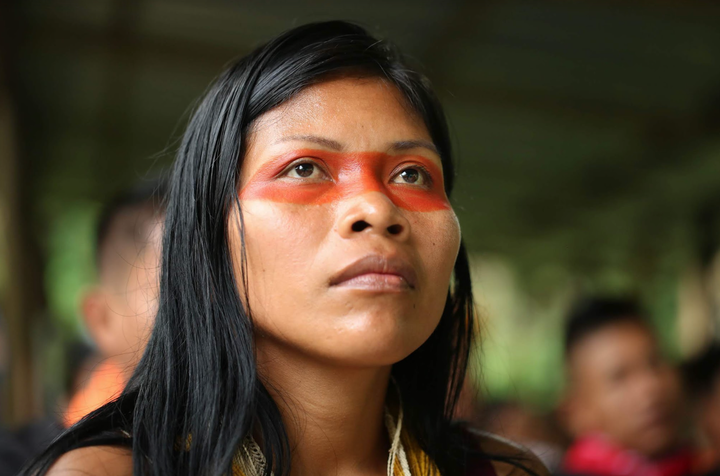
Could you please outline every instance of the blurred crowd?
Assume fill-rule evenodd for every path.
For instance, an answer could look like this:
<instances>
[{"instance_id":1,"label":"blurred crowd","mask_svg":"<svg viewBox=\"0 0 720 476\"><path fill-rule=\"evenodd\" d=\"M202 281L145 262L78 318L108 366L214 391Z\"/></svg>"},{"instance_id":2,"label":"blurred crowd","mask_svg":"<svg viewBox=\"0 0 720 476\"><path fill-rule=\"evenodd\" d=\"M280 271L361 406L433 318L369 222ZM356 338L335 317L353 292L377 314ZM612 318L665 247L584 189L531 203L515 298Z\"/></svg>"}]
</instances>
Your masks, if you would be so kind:
<instances>
[{"instance_id":1,"label":"blurred crowd","mask_svg":"<svg viewBox=\"0 0 720 476\"><path fill-rule=\"evenodd\" d=\"M590 295L577 302L566 314L564 342L564 368L557 368L567 379L562 398L551 413L539 413L519 401L487 401L469 384L459 405L458 418L468 421L479 430L493 433L533 450L554 474L569 476L649 476L720 475L720 344L711 343L701 353L683 363L672 362L663 353L650 317L634 299ZM14 475L30 457L37 454L61 432L121 392L142 355L157 308L163 212L164 184L160 181L145 181L107 203L99 217L96 230L96 252L97 282L86 289L80 301L80 313L92 344L77 343L69 349L71 370L66 399L58 404L58 413L18 429L0 429L0 475Z\"/></svg>"},{"instance_id":2,"label":"blurred crowd","mask_svg":"<svg viewBox=\"0 0 720 476\"><path fill-rule=\"evenodd\" d=\"M580 301L569 311L565 325L564 359L566 383L562 399L550 414L539 414L516 402L472 403L464 407L464 417L472 421L480 428L526 446L537 454L553 474L567 476L615 476L628 475L649 476L720 475L720 347L714 342L692 359L679 364L671 362L663 353L655 330L648 316L635 300L610 297L589 297Z\"/></svg>"}]
</instances>

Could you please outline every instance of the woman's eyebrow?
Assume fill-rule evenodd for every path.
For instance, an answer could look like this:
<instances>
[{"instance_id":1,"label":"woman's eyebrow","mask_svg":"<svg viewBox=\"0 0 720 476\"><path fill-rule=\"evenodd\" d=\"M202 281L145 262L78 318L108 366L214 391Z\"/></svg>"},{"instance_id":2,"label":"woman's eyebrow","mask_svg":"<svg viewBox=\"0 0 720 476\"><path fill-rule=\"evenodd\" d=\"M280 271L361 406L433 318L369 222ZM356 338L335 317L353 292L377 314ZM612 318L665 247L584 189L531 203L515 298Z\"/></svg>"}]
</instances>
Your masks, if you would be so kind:
<instances>
[{"instance_id":1,"label":"woman's eyebrow","mask_svg":"<svg viewBox=\"0 0 720 476\"><path fill-rule=\"evenodd\" d=\"M328 138L307 134L309 135L296 135L286 136L279 139L275 143L280 143L292 141L302 141L315 143L335 151L341 151L345 148L340 142ZM391 143L387 151L396 152L406 151L417 148L424 148L438 155L440 153L432 142L424 140L404 140Z\"/></svg>"},{"instance_id":2,"label":"woman's eyebrow","mask_svg":"<svg viewBox=\"0 0 720 476\"><path fill-rule=\"evenodd\" d=\"M344 148L342 144L337 141L330 139L318 136L312 135L294 135L290 136L282 137L274 143L279 143L291 141L302 141L315 143L336 151L342 151Z\"/></svg>"},{"instance_id":3,"label":"woman's eyebrow","mask_svg":"<svg viewBox=\"0 0 720 476\"><path fill-rule=\"evenodd\" d=\"M417 148L424 148L440 156L439 152L433 143L425 140L406 140L404 141L399 141L392 143L389 149L391 151L404 151Z\"/></svg>"}]
</instances>

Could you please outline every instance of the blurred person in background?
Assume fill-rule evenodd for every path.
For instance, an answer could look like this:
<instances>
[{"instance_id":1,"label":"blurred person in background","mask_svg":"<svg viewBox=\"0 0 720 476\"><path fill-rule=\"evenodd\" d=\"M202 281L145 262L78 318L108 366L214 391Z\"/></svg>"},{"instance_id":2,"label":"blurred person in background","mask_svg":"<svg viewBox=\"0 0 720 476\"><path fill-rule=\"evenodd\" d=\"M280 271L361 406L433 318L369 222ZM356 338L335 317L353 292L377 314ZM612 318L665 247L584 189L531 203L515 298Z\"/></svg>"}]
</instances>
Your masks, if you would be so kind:
<instances>
[{"instance_id":1,"label":"blurred person in background","mask_svg":"<svg viewBox=\"0 0 720 476\"><path fill-rule=\"evenodd\" d=\"M79 382L79 389L71 399L63 416L64 426L70 426L89 413L120 394L141 356L150 333L157 309L157 296L159 281L159 261L161 248L164 190L161 181L147 181L139 184L110 201L100 214L96 240L96 261L98 282L86 291L81 301L81 312L86 329L97 348L99 358L84 380Z\"/></svg>"},{"instance_id":2,"label":"blurred person in background","mask_svg":"<svg viewBox=\"0 0 720 476\"><path fill-rule=\"evenodd\" d=\"M682 476L691 473L693 465L692 453L680 444L679 429L681 418L681 392L679 379L675 370L662 355L657 337L637 303L631 300L597 298L581 302L571 312L566 326L565 351L568 386L564 407L570 432L576 439L567 452L562 467L563 473L569 475L600 476Z\"/></svg>"},{"instance_id":3,"label":"blurred person in background","mask_svg":"<svg viewBox=\"0 0 720 476\"><path fill-rule=\"evenodd\" d=\"M481 405L476 412L478 418L473 421L480 429L523 445L535 454L552 473L556 472L560 467L567 442L567 438L559 426L559 423L553 414L541 414L536 412L519 402L507 400L491 402Z\"/></svg>"},{"instance_id":4,"label":"blurred person in background","mask_svg":"<svg viewBox=\"0 0 720 476\"><path fill-rule=\"evenodd\" d=\"M559 468L569 440L555 412L543 414L537 412L523 402L511 400L484 400L482 391L478 389L476 383L482 380L471 372L468 376L461 392L455 414L455 419L465 422L480 431L495 435L514 445L521 445L540 459L550 473L555 473Z\"/></svg>"},{"instance_id":5,"label":"blurred person in background","mask_svg":"<svg viewBox=\"0 0 720 476\"><path fill-rule=\"evenodd\" d=\"M699 472L714 476L720 476L720 343L712 343L701 353L684 363L682 367L685 386L691 405L693 421L701 441L701 454L698 462Z\"/></svg>"}]
</instances>

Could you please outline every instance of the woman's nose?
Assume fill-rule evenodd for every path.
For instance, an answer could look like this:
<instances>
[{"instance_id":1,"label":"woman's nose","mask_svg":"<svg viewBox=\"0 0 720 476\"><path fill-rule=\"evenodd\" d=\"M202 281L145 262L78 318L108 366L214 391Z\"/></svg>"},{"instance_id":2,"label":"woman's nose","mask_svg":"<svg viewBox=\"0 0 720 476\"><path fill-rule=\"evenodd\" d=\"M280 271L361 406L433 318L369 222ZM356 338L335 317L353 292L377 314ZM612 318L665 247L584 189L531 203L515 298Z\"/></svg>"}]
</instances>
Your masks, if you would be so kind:
<instances>
[{"instance_id":1,"label":"woman's nose","mask_svg":"<svg viewBox=\"0 0 720 476\"><path fill-rule=\"evenodd\" d=\"M338 225L338 232L344 238L351 238L363 233L377 234L391 239L403 241L410 235L410 223L404 215L387 195L376 191L372 191L349 199L341 210Z\"/></svg>"}]
</instances>

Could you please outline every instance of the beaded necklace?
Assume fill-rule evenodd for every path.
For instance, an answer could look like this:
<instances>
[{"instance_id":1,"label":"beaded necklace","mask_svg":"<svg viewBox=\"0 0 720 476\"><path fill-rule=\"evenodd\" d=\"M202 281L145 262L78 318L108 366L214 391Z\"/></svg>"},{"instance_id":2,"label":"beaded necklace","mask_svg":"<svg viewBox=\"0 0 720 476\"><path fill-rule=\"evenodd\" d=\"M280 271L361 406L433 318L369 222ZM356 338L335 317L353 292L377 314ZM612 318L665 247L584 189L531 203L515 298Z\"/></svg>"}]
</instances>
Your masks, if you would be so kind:
<instances>
[{"instance_id":1,"label":"beaded necklace","mask_svg":"<svg viewBox=\"0 0 720 476\"><path fill-rule=\"evenodd\" d=\"M391 443L388 460L387 471L387 476L415 476L419 475L440 476L438 469L409 433L403 429L403 412L401 406L398 412L397 422L386 406L384 415L385 424ZM267 464L261 449L252 436L247 436L244 440L241 448L233 459L232 476L263 476Z\"/></svg>"}]
</instances>

